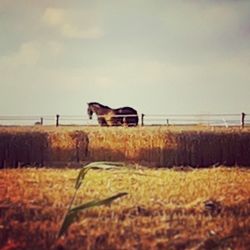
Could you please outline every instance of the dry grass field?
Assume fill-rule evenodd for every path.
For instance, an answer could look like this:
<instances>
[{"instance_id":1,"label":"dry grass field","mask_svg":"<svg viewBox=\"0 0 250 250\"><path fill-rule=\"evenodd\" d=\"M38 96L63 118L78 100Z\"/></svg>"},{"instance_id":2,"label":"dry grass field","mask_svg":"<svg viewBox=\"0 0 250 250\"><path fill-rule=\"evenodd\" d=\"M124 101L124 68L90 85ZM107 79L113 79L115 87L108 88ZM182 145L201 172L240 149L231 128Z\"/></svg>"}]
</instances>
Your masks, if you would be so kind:
<instances>
[{"instance_id":1,"label":"dry grass field","mask_svg":"<svg viewBox=\"0 0 250 250\"><path fill-rule=\"evenodd\" d=\"M121 161L132 162L150 166L159 166L163 167L182 166L205 167L213 165L240 166L250 166L250 129L210 127L202 126L160 126L128 128L120 127L102 127L74 126L64 127L34 126L32 127L0 127L0 168L12 166L35 165L49 165L59 163L71 162L94 161Z\"/></svg>"},{"instance_id":2,"label":"dry grass field","mask_svg":"<svg viewBox=\"0 0 250 250\"><path fill-rule=\"evenodd\" d=\"M75 205L96 198L102 199L120 192L128 192L128 195L117 200L110 206L92 208L81 213L75 223L73 223L65 235L57 241L56 236L68 204L74 192L74 184L80 169L19 168L15 169L0 169L0 250L58 249L96 249L110 250L121 249L165 249L249 249L250 243L250 168L229 168L223 167L200 169L187 168L157 169L140 168L137 164L118 170L90 170L87 175L75 201Z\"/></svg>"},{"instance_id":3,"label":"dry grass field","mask_svg":"<svg viewBox=\"0 0 250 250\"><path fill-rule=\"evenodd\" d=\"M66 126L57 128L48 126L35 126L31 127L0 127L0 250L43 250L47 249L58 250L76 249L99 250L120 250L191 249L250 249L250 129L209 127L199 126L191 127L169 126L126 128L119 127L111 128ZM121 192L127 192L127 195L117 200L110 206L92 208L80 213L76 221L70 227L66 234L59 239L56 237L69 203L74 192L74 184L80 169L67 168L91 161L124 161L126 166L119 170L90 170L87 175L75 201L76 205L95 199L103 199ZM36 166L48 166L41 168Z\"/></svg>"}]
</instances>

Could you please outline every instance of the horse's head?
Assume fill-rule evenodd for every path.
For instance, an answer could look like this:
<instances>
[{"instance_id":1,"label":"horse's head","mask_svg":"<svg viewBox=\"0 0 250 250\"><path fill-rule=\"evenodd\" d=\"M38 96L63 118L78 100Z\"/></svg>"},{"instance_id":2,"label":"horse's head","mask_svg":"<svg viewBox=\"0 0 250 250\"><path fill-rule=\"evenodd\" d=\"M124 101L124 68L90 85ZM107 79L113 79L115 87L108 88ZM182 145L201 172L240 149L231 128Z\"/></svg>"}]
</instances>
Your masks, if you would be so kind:
<instances>
[{"instance_id":1,"label":"horse's head","mask_svg":"<svg viewBox=\"0 0 250 250\"><path fill-rule=\"evenodd\" d=\"M93 113L93 111L91 106L88 102L88 107L87 112L89 116L89 119L92 119Z\"/></svg>"}]
</instances>

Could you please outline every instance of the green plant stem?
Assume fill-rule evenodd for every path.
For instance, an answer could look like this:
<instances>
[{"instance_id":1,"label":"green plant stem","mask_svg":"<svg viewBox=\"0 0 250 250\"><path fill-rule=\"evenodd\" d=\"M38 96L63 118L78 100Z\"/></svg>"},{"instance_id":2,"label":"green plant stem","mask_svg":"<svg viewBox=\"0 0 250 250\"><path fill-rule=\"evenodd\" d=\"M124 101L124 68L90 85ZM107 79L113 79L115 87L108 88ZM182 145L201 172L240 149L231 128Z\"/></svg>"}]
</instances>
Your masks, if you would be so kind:
<instances>
[{"instance_id":1,"label":"green plant stem","mask_svg":"<svg viewBox=\"0 0 250 250\"><path fill-rule=\"evenodd\" d=\"M62 222L60 224L60 228L61 228L65 220L65 219L70 211L76 196L78 189L75 189L74 195L73 196L69 204L68 208L65 213L63 217ZM59 238L59 232L61 231L58 230L57 238Z\"/></svg>"}]
</instances>

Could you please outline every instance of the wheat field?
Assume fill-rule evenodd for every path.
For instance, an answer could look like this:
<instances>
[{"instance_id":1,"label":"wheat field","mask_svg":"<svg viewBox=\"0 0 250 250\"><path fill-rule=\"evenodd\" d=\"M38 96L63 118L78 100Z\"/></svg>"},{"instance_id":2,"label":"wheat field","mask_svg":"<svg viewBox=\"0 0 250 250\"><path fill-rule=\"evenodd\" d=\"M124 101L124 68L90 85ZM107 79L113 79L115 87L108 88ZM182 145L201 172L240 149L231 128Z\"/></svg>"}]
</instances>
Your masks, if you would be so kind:
<instances>
[{"instance_id":1,"label":"wheat field","mask_svg":"<svg viewBox=\"0 0 250 250\"><path fill-rule=\"evenodd\" d=\"M12 166L13 167L28 165L54 165L61 162L63 167L66 162L101 161L120 161L158 167L186 166L199 167L207 167L212 165L241 166L250 166L250 129L246 128L242 129L238 128L217 128L201 126L186 127L170 126L140 127L133 128L113 127L108 128L83 126L79 127L72 126L66 127L59 127L39 126L37 127L0 127L0 168Z\"/></svg>"},{"instance_id":2,"label":"wheat field","mask_svg":"<svg viewBox=\"0 0 250 250\"><path fill-rule=\"evenodd\" d=\"M118 170L93 170L89 171L74 203L79 204L96 198L101 199L119 192L128 192L128 195L116 201L110 206L92 208L79 214L77 221L71 225L66 234L58 240L56 237L65 211L74 191L74 184L80 169L21 168L15 169L4 169L0 171L0 248L4 250L53 249L101 249L105 250L126 249L238 249L249 249L250 241L250 170L246 168L230 168L222 167L202 169L184 168L160 169L142 167L138 165L130 165Z\"/></svg>"},{"instance_id":3,"label":"wheat field","mask_svg":"<svg viewBox=\"0 0 250 250\"><path fill-rule=\"evenodd\" d=\"M173 126L125 128L78 127L74 126L66 127L32 126L34 127L0 127L0 250L43 250L47 249L58 250L79 249L96 250L179 249L245 249L249 249L250 239L250 129L205 127L201 126L189 127L177 127ZM90 170L87 175L74 203L78 205L96 199L103 199L122 192L129 194L106 206L92 208L80 213L76 220L62 237L57 237L65 213L74 193L74 184L80 169L75 167L94 161L123 161L124 167L118 170Z\"/></svg>"}]
</instances>

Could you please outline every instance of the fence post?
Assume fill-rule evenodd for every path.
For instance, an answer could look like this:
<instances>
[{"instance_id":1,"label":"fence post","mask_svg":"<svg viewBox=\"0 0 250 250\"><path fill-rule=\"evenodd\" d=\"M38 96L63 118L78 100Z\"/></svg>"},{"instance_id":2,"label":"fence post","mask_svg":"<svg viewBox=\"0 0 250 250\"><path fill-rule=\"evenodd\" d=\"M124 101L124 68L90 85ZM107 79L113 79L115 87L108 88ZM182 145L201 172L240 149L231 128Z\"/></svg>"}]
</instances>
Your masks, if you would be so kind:
<instances>
[{"instance_id":1,"label":"fence post","mask_svg":"<svg viewBox=\"0 0 250 250\"><path fill-rule=\"evenodd\" d=\"M43 125L43 117L41 117L40 120L40 124Z\"/></svg>"},{"instance_id":2,"label":"fence post","mask_svg":"<svg viewBox=\"0 0 250 250\"><path fill-rule=\"evenodd\" d=\"M56 127L60 126L59 125L59 119L60 115L58 113L56 116Z\"/></svg>"},{"instance_id":3,"label":"fence post","mask_svg":"<svg viewBox=\"0 0 250 250\"><path fill-rule=\"evenodd\" d=\"M141 116L141 126L144 126L144 117L146 115L142 113Z\"/></svg>"},{"instance_id":4,"label":"fence post","mask_svg":"<svg viewBox=\"0 0 250 250\"><path fill-rule=\"evenodd\" d=\"M246 115L243 111L241 114L241 127L244 128L245 122L245 117Z\"/></svg>"}]
</instances>

